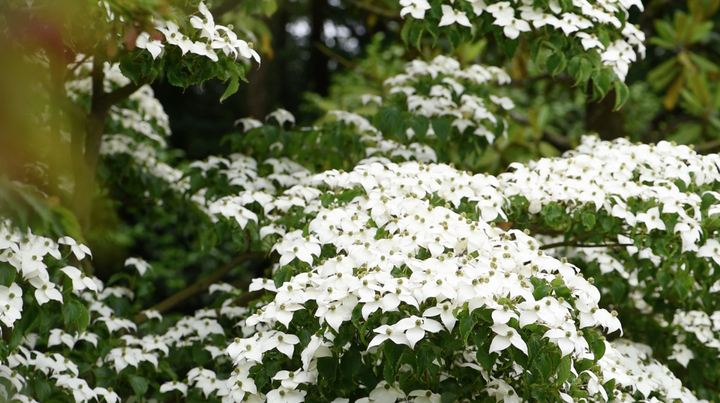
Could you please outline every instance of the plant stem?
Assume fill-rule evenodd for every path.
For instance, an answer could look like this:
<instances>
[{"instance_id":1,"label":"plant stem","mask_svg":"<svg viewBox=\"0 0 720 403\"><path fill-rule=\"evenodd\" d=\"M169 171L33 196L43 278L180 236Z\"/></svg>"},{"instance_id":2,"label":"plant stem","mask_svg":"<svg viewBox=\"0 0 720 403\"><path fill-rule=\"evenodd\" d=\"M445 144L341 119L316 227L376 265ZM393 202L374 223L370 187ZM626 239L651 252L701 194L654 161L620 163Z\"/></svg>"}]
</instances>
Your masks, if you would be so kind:
<instances>
[{"instance_id":1,"label":"plant stem","mask_svg":"<svg viewBox=\"0 0 720 403\"><path fill-rule=\"evenodd\" d=\"M229 262L212 273L209 276L178 292L148 309L164 313L180 303L196 295L206 291L210 285L217 282L234 268L245 262L252 260L258 260L266 257L265 253L261 252L249 252L237 256ZM135 321L138 325L143 323L149 319L144 314L140 313L135 316Z\"/></svg>"}]
</instances>

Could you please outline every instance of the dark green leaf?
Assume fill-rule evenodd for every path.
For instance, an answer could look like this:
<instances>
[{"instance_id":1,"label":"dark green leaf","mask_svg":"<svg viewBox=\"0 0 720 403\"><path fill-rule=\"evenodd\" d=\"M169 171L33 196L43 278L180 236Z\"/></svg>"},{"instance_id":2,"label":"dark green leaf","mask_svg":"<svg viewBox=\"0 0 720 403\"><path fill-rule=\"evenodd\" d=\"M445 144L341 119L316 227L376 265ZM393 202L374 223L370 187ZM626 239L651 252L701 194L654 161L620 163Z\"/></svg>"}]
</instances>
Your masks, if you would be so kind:
<instances>
[{"instance_id":1,"label":"dark green leaf","mask_svg":"<svg viewBox=\"0 0 720 403\"><path fill-rule=\"evenodd\" d=\"M220 98L219 102L221 103L226 99L238 91L239 87L239 77L235 75L230 80L230 84L229 82L228 86Z\"/></svg>"},{"instance_id":2,"label":"dark green leaf","mask_svg":"<svg viewBox=\"0 0 720 403\"><path fill-rule=\"evenodd\" d=\"M557 382L559 386L566 381L569 377L571 373L571 359L569 354L561 359L558 368L558 373Z\"/></svg>"},{"instance_id":3,"label":"dark green leaf","mask_svg":"<svg viewBox=\"0 0 720 403\"><path fill-rule=\"evenodd\" d=\"M5 262L0 262L0 285L7 287L10 287L14 281L16 277L17 271L13 266Z\"/></svg>"},{"instance_id":4,"label":"dark green leaf","mask_svg":"<svg viewBox=\"0 0 720 403\"><path fill-rule=\"evenodd\" d=\"M418 349L417 354L417 360L418 372L422 374L425 370L429 369L433 361L437 358L432 348L426 345L424 345Z\"/></svg>"},{"instance_id":5,"label":"dark green leaf","mask_svg":"<svg viewBox=\"0 0 720 403\"><path fill-rule=\"evenodd\" d=\"M614 110L619 110L627 101L629 99L630 93L628 86L625 83L618 80L614 80L613 84L616 94L616 100Z\"/></svg>"},{"instance_id":6,"label":"dark green leaf","mask_svg":"<svg viewBox=\"0 0 720 403\"><path fill-rule=\"evenodd\" d=\"M565 70L567 63L565 56L563 52L555 52L547 58L546 63L546 67L548 72L553 76Z\"/></svg>"},{"instance_id":7,"label":"dark green leaf","mask_svg":"<svg viewBox=\"0 0 720 403\"><path fill-rule=\"evenodd\" d=\"M383 379L388 383L392 385L395 381L395 376L396 372L395 367L395 363L389 362L391 361L386 360L384 363L383 368Z\"/></svg>"},{"instance_id":8,"label":"dark green leaf","mask_svg":"<svg viewBox=\"0 0 720 403\"><path fill-rule=\"evenodd\" d=\"M519 44L519 38L515 38L517 39L506 39L504 45L504 52L508 59L512 59L514 55L515 54Z\"/></svg>"},{"instance_id":9,"label":"dark green leaf","mask_svg":"<svg viewBox=\"0 0 720 403\"><path fill-rule=\"evenodd\" d=\"M42 402L49 398L52 392L52 388L50 384L46 381L40 378L36 378L34 382L35 395L40 402Z\"/></svg>"},{"instance_id":10,"label":"dark green leaf","mask_svg":"<svg viewBox=\"0 0 720 403\"><path fill-rule=\"evenodd\" d=\"M441 118L435 118L431 120L433 130L438 138L442 144L447 140L450 134L452 128L451 124L447 119Z\"/></svg>"},{"instance_id":11,"label":"dark green leaf","mask_svg":"<svg viewBox=\"0 0 720 403\"><path fill-rule=\"evenodd\" d=\"M129 382L133 390L138 397L142 397L147 391L149 386L149 382L146 378L138 376L132 376L129 378Z\"/></svg>"},{"instance_id":12,"label":"dark green leaf","mask_svg":"<svg viewBox=\"0 0 720 403\"><path fill-rule=\"evenodd\" d=\"M335 379L337 373L338 363L337 359L334 357L319 357L318 360L317 367L319 375L328 381L332 383Z\"/></svg>"},{"instance_id":13,"label":"dark green leaf","mask_svg":"<svg viewBox=\"0 0 720 403\"><path fill-rule=\"evenodd\" d=\"M73 299L68 301L63 304L62 309L65 326L68 327L72 324L77 322L82 314L82 308L85 308L77 301Z\"/></svg>"},{"instance_id":14,"label":"dark green leaf","mask_svg":"<svg viewBox=\"0 0 720 403\"><path fill-rule=\"evenodd\" d=\"M475 325L475 321L471 314L466 316L463 316L460 320L459 328L461 336L464 342L467 342L468 338L472 333L472 331Z\"/></svg>"}]
</instances>

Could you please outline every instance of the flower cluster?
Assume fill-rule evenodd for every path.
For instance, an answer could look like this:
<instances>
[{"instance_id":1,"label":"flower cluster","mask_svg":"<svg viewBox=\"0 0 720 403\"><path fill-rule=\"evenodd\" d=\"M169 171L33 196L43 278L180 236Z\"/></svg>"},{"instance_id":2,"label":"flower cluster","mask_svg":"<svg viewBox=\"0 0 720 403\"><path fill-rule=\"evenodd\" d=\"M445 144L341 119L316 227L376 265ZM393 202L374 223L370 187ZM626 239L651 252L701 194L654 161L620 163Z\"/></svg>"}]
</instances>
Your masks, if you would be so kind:
<instances>
[{"instance_id":1,"label":"flower cluster","mask_svg":"<svg viewBox=\"0 0 720 403\"><path fill-rule=\"evenodd\" d=\"M602 331L615 337L624 330L616 313L602 306L605 290L597 287L567 260L553 257L542 250L545 239L537 239L518 229L504 231L489 222L512 219L517 201L524 197L527 217L544 216L552 206L562 205L567 218L584 208L622 220L640 236L662 230L653 214L672 214L648 205L682 183L690 190L716 182L715 157L700 156L685 147L662 143L650 148L620 141L609 143L587 137L578 149L562 158L515 166L512 171L496 177L459 171L447 165L368 159L349 172L331 170L315 175L290 159L269 159L261 163L239 154L193 163L190 169L208 179L220 175L244 190L208 197L207 211L248 229L252 221L259 240L271 239L273 253L279 255L273 279L254 279L248 291L266 290L270 295L247 308L235 305L233 298L184 318L161 333L141 336L134 322L117 314L118 300L133 300L131 289L106 286L63 262L62 247L82 261L91 251L71 238L51 239L18 232L5 223L0 242L2 270L15 272L19 279L0 288L2 323L12 329L28 306L23 301L29 289L36 304L64 302L63 315L71 315L80 304L87 307L87 328L80 331L51 326L44 335L30 333L0 364L0 384L6 379L16 391L24 391L29 378L40 376L78 403L102 398L111 403L119 401L121 391L94 384L80 374L78 357L63 355L67 348L95 354L94 371L110 384L109 378L129 379L136 393L161 397L168 392L233 402L302 402L318 395L333 401L434 402L453 390L464 390L462 398L517 402L532 384L536 394L563 401L652 400L697 402L697 398L662 364L652 359L649 347L620 339L606 341ZM687 342L693 338L717 350L717 314L691 311L675 314L672 359L686 366L696 353ZM175 375L160 375L152 391L133 373L159 373L179 354L205 355L210 365L190 367ZM709 203L686 207L674 225L691 224L719 202L712 196ZM687 250L713 262L714 251L698 239ZM210 292L237 296L233 286L217 283ZM602 199L573 191L594 186L605 192ZM131 257L127 262L143 274L149 268L146 262ZM341 116L369 133L375 132L354 116ZM692 196L684 198L678 188L673 200L696 202ZM163 321L158 311L144 311L147 318ZM36 278L55 279L38 288ZM57 278L68 277L61 290ZM616 206L625 201L624 216Z\"/></svg>"},{"instance_id":2,"label":"flower cluster","mask_svg":"<svg viewBox=\"0 0 720 403\"><path fill-rule=\"evenodd\" d=\"M491 83L502 85L511 82L510 76L502 69L494 66L483 66L475 64L463 69L457 60L441 55L429 62L415 60L407 65L404 72L385 81L389 94L400 94L405 97L408 110L414 114L429 118L445 116L452 118L452 125L461 135L469 128L474 134L485 138L489 143L493 142L499 127L501 134L506 135L507 124L503 122L504 112L514 108L514 103L509 98L495 95L478 89ZM413 128L408 128L407 137L412 138L415 134ZM435 134L431 125L426 135L431 136Z\"/></svg>"},{"instance_id":3,"label":"flower cluster","mask_svg":"<svg viewBox=\"0 0 720 403\"><path fill-rule=\"evenodd\" d=\"M408 383L408 375L418 370L411 361L398 363L404 345L417 356L454 337L461 342L448 355L434 351L427 369L443 378L462 379L456 371L475 370L484 387L473 393L482 393L510 402L523 387L522 373L531 369L532 363L508 365L517 354L538 355L534 342L554 347L559 360L568 356L573 380L564 379L554 392L559 399L572 401L572 388L587 389L588 398L608 400L604 385L613 380L613 393L629 402L636 390L647 398L652 391L693 401L694 397L656 362L644 364L648 354L627 343L620 350L602 340L593 328L600 325L610 332L621 330L616 315L598 307L600 292L571 265L542 253L536 240L519 231L504 232L481 221L473 220L431 200L433 196L461 191L470 200L487 200L497 193L497 181L484 175L469 176L442 165L372 163L358 166L352 173L327 172L317 177L337 192L360 188L365 191L346 204L336 201L324 206L309 224L307 234L299 230L288 232L274 248L280 255L280 274L295 273L283 283L256 280L254 288L275 292L275 297L241 323L248 335L232 343L227 350L237 369L228 380L229 393L237 399L274 402L302 401L316 390L328 399L377 400L381 394L390 401L431 398L443 392L441 382ZM325 365L342 365L350 356L356 366L383 367L384 380L357 381L339 391L322 387ZM259 368L270 360L280 360L284 365L258 379ZM669 383L641 382L648 372L660 372ZM585 360L596 361L598 370L576 370ZM299 329L314 329L301 343Z\"/></svg>"},{"instance_id":4,"label":"flower cluster","mask_svg":"<svg viewBox=\"0 0 720 403\"><path fill-rule=\"evenodd\" d=\"M217 51L221 51L226 56L235 59L239 56L249 59L254 59L260 64L260 56L252 47L250 43L238 38L230 27L215 24L214 19L204 2L200 2L198 8L201 16L194 16L190 17L190 23L195 30L194 34L188 34L181 32L180 28L174 21L159 21L156 29L164 35L164 41L153 39L149 33L143 31L136 40L136 46L150 52L153 58L162 57L165 47L169 45L179 48L182 54L190 53L206 57L215 62L219 60Z\"/></svg>"},{"instance_id":5,"label":"flower cluster","mask_svg":"<svg viewBox=\"0 0 720 403\"><path fill-rule=\"evenodd\" d=\"M643 9L643 3L638 0L627 1L609 0L574 0L570 2L563 2L556 0L541 2L530 0L467 0L450 5L442 4L442 17L438 23L439 27L457 24L470 27L478 20L487 20L488 24L501 27L504 35L509 39L516 39L520 34L535 30L540 32L551 27L557 32L573 40L586 51L599 52L603 64L612 68L621 81L625 79L630 63L645 55L645 34L636 27L626 22L629 10L633 6ZM427 19L426 11L431 9L431 4L426 0L401 0L401 16L409 15L418 20Z\"/></svg>"}]
</instances>

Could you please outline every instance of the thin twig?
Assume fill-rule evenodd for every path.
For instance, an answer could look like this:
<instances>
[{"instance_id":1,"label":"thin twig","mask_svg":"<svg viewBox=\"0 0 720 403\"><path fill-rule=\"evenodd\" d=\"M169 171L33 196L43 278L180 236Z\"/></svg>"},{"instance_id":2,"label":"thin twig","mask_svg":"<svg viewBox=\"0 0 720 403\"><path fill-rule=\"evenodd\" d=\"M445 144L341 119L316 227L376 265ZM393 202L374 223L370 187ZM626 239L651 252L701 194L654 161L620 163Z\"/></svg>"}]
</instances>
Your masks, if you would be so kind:
<instances>
[{"instance_id":1,"label":"thin twig","mask_svg":"<svg viewBox=\"0 0 720 403\"><path fill-rule=\"evenodd\" d=\"M565 151L569 150L573 148L572 141L567 137L559 134L553 133L542 129L542 138L553 145L561 151ZM515 113L510 113L510 117L515 121L521 124L526 125L530 125L530 122L525 118Z\"/></svg>"},{"instance_id":2,"label":"thin twig","mask_svg":"<svg viewBox=\"0 0 720 403\"><path fill-rule=\"evenodd\" d=\"M253 260L257 260L265 258L266 254L262 252L252 252L239 255L226 264L215 271L205 278L178 292L148 309L164 313L180 303L196 295L206 291L211 285L217 282L234 268L245 262ZM138 325L145 322L148 318L144 314L140 313L135 316L135 321Z\"/></svg>"},{"instance_id":3,"label":"thin twig","mask_svg":"<svg viewBox=\"0 0 720 403\"><path fill-rule=\"evenodd\" d=\"M720 148L720 139L715 139L704 143L696 145L695 144L694 150L699 153L707 153L712 152L719 148Z\"/></svg>"},{"instance_id":4,"label":"thin twig","mask_svg":"<svg viewBox=\"0 0 720 403\"><path fill-rule=\"evenodd\" d=\"M241 0L228 0L215 7L210 10L213 16L217 19L224 14L233 10L240 4Z\"/></svg>"},{"instance_id":5,"label":"thin twig","mask_svg":"<svg viewBox=\"0 0 720 403\"><path fill-rule=\"evenodd\" d=\"M366 72L358 66L349 60L337 54L323 44L319 42L315 42L314 46L324 54L330 58L335 60L342 65L347 68L355 71L361 74L368 79L377 82L382 82L379 78L372 74Z\"/></svg>"},{"instance_id":6,"label":"thin twig","mask_svg":"<svg viewBox=\"0 0 720 403\"><path fill-rule=\"evenodd\" d=\"M542 250L549 249L561 247L567 247L590 248L611 247L630 246L634 246L630 244L618 244L620 243L612 244L583 244L568 242L559 242L556 243L544 245L539 248Z\"/></svg>"},{"instance_id":7,"label":"thin twig","mask_svg":"<svg viewBox=\"0 0 720 403\"><path fill-rule=\"evenodd\" d=\"M139 79L137 83L132 82L122 87L116 89L110 92L103 95L101 102L102 102L102 106L108 109L115 104L127 98L143 86L151 82L150 77L144 76Z\"/></svg>"},{"instance_id":8,"label":"thin twig","mask_svg":"<svg viewBox=\"0 0 720 403\"><path fill-rule=\"evenodd\" d=\"M66 75L67 76L74 74L77 69L89 59L92 55L90 54L86 54L82 59L74 64L72 68L70 68Z\"/></svg>"},{"instance_id":9,"label":"thin twig","mask_svg":"<svg viewBox=\"0 0 720 403\"><path fill-rule=\"evenodd\" d=\"M399 19L400 17L399 12L394 11L367 4L354 0L349 1L355 6L359 8L364 9L373 13L380 16L393 19Z\"/></svg>"}]
</instances>

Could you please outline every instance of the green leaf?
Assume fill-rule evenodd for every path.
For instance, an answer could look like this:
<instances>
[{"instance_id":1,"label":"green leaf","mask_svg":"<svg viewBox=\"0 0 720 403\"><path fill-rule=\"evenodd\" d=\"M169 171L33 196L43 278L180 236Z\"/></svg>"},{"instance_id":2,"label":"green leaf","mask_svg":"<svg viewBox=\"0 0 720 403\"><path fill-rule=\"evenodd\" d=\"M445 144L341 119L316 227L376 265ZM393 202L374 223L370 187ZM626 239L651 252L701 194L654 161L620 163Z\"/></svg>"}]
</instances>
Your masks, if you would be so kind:
<instances>
[{"instance_id":1,"label":"green leaf","mask_svg":"<svg viewBox=\"0 0 720 403\"><path fill-rule=\"evenodd\" d=\"M453 403L457 401L458 401L458 396L456 393L450 392L445 392L441 394L441 403Z\"/></svg>"},{"instance_id":2,"label":"green leaf","mask_svg":"<svg viewBox=\"0 0 720 403\"><path fill-rule=\"evenodd\" d=\"M606 346L604 341L600 335L596 332L589 329L584 332L587 334L586 338L589 342L589 346L594 355L594 361L601 359L604 355L606 350Z\"/></svg>"},{"instance_id":3,"label":"green leaf","mask_svg":"<svg viewBox=\"0 0 720 403\"><path fill-rule=\"evenodd\" d=\"M548 142L544 141L540 141L538 145L538 151L541 157L548 158L560 156L561 152L553 145Z\"/></svg>"},{"instance_id":4,"label":"green leaf","mask_svg":"<svg viewBox=\"0 0 720 403\"><path fill-rule=\"evenodd\" d=\"M402 28L401 33L401 38L407 48L408 44L409 46L409 37L412 27L414 20L411 18L404 20L405 21Z\"/></svg>"},{"instance_id":5,"label":"green leaf","mask_svg":"<svg viewBox=\"0 0 720 403\"><path fill-rule=\"evenodd\" d=\"M693 52L687 52L692 62L702 69L708 72L720 72L720 67L708 59L700 55Z\"/></svg>"},{"instance_id":6,"label":"green leaf","mask_svg":"<svg viewBox=\"0 0 720 403\"><path fill-rule=\"evenodd\" d=\"M677 62L677 58L672 58L662 63L650 71L647 75L647 80L656 92L663 89L673 81L681 69Z\"/></svg>"},{"instance_id":7,"label":"green leaf","mask_svg":"<svg viewBox=\"0 0 720 403\"><path fill-rule=\"evenodd\" d=\"M615 379L611 379L604 384L603 387L608 395L609 396L613 396L613 395L615 388L616 381Z\"/></svg>"},{"instance_id":8,"label":"green leaf","mask_svg":"<svg viewBox=\"0 0 720 403\"><path fill-rule=\"evenodd\" d=\"M537 356L533 358L533 366L537 368L544 379L549 379L553 372L552 364L550 359L546 354L542 354Z\"/></svg>"},{"instance_id":9,"label":"green leaf","mask_svg":"<svg viewBox=\"0 0 720 403\"><path fill-rule=\"evenodd\" d=\"M138 54L137 52L132 52L121 56L119 63L119 68L123 75L130 79L131 79L136 85L141 74L142 64L137 62Z\"/></svg>"},{"instance_id":10,"label":"green leaf","mask_svg":"<svg viewBox=\"0 0 720 403\"><path fill-rule=\"evenodd\" d=\"M458 30L454 29L449 29L447 32L447 36L450 41L451 45L451 50L457 49L458 47L462 42L462 36L460 32Z\"/></svg>"},{"instance_id":11,"label":"green leaf","mask_svg":"<svg viewBox=\"0 0 720 403\"><path fill-rule=\"evenodd\" d=\"M392 385L395 381L395 376L396 372L395 367L395 363L394 363L387 360L384 362L383 371L383 379L388 383Z\"/></svg>"},{"instance_id":12,"label":"green leaf","mask_svg":"<svg viewBox=\"0 0 720 403\"><path fill-rule=\"evenodd\" d=\"M275 286L278 288L282 286L289 277L291 272L291 267L286 265L286 266L281 267L275 274L273 278L274 280Z\"/></svg>"},{"instance_id":13,"label":"green leaf","mask_svg":"<svg viewBox=\"0 0 720 403\"><path fill-rule=\"evenodd\" d=\"M653 23L657 33L660 37L672 43L676 40L676 36L675 31L671 23L665 20L655 19Z\"/></svg>"},{"instance_id":14,"label":"green leaf","mask_svg":"<svg viewBox=\"0 0 720 403\"><path fill-rule=\"evenodd\" d=\"M464 342L467 342L468 338L472 333L472 331L475 325L475 321L471 314L466 316L463 316L460 320L459 328L461 336Z\"/></svg>"},{"instance_id":15,"label":"green leaf","mask_svg":"<svg viewBox=\"0 0 720 403\"><path fill-rule=\"evenodd\" d=\"M167 374L171 379L178 379L178 375L177 374L172 368L169 362L165 360L160 360L158 365L158 369L163 373Z\"/></svg>"},{"instance_id":16,"label":"green leaf","mask_svg":"<svg viewBox=\"0 0 720 403\"><path fill-rule=\"evenodd\" d=\"M533 62L537 64L537 58L541 48L544 40L544 38L540 37L536 38L530 42L529 47L531 59Z\"/></svg>"},{"instance_id":17,"label":"green leaf","mask_svg":"<svg viewBox=\"0 0 720 403\"><path fill-rule=\"evenodd\" d=\"M615 111L619 110L627 101L629 99L630 93L628 86L625 83L618 80L614 80L613 84L616 94L616 100L614 110Z\"/></svg>"},{"instance_id":18,"label":"green leaf","mask_svg":"<svg viewBox=\"0 0 720 403\"><path fill-rule=\"evenodd\" d=\"M386 136L397 135L397 133L401 128L402 123L401 114L398 108L392 107L382 107L376 116L379 121L377 126Z\"/></svg>"},{"instance_id":19,"label":"green leaf","mask_svg":"<svg viewBox=\"0 0 720 403\"><path fill-rule=\"evenodd\" d=\"M691 27L692 31L688 40L688 44L696 43L702 40L712 31L713 25L713 21L704 21L706 22L692 24Z\"/></svg>"},{"instance_id":20,"label":"green leaf","mask_svg":"<svg viewBox=\"0 0 720 403\"><path fill-rule=\"evenodd\" d=\"M133 390L138 397L142 397L147 391L149 387L149 383L147 379L143 377L139 376L132 376L129 378L129 382Z\"/></svg>"},{"instance_id":21,"label":"green leaf","mask_svg":"<svg viewBox=\"0 0 720 403\"><path fill-rule=\"evenodd\" d=\"M76 329L79 333L83 333L89 324L90 319L90 315L89 312L85 306L81 305L80 304L81 308L80 311L81 311L76 323Z\"/></svg>"},{"instance_id":22,"label":"green leaf","mask_svg":"<svg viewBox=\"0 0 720 403\"><path fill-rule=\"evenodd\" d=\"M420 141L424 141L427 132L429 128L429 121L427 117L419 115L413 115L410 120L410 126L413 130L415 134Z\"/></svg>"},{"instance_id":23,"label":"green leaf","mask_svg":"<svg viewBox=\"0 0 720 403\"><path fill-rule=\"evenodd\" d=\"M607 94L610 88L611 83L610 80L610 74L605 69L603 70L594 72L592 75L594 92L593 93L593 100L600 99L604 98Z\"/></svg>"},{"instance_id":24,"label":"green leaf","mask_svg":"<svg viewBox=\"0 0 720 403\"><path fill-rule=\"evenodd\" d=\"M512 59L519 45L519 38L515 38L517 39L506 39L504 45L504 51L508 59Z\"/></svg>"},{"instance_id":25,"label":"green leaf","mask_svg":"<svg viewBox=\"0 0 720 403\"><path fill-rule=\"evenodd\" d=\"M545 283L535 287L533 291L533 295L537 301L538 300L544 298L544 297L549 295L552 290L551 286Z\"/></svg>"},{"instance_id":26,"label":"green leaf","mask_svg":"<svg viewBox=\"0 0 720 403\"><path fill-rule=\"evenodd\" d=\"M409 36L409 41L408 43L414 45L418 50L421 46L422 33L424 29L424 24L413 24Z\"/></svg>"},{"instance_id":27,"label":"green leaf","mask_svg":"<svg viewBox=\"0 0 720 403\"><path fill-rule=\"evenodd\" d=\"M337 373L338 363L337 359L334 357L319 357L318 360L317 367L319 375L328 381L332 383L335 379Z\"/></svg>"},{"instance_id":28,"label":"green leaf","mask_svg":"<svg viewBox=\"0 0 720 403\"><path fill-rule=\"evenodd\" d=\"M40 378L36 378L34 382L34 386L35 394L40 402L42 402L49 398L52 392L52 388L50 384L46 381Z\"/></svg>"},{"instance_id":29,"label":"green leaf","mask_svg":"<svg viewBox=\"0 0 720 403\"><path fill-rule=\"evenodd\" d=\"M405 345L399 345L392 342L387 342L383 344L383 349L385 357L388 361L395 363L399 363L402 355L406 347Z\"/></svg>"},{"instance_id":30,"label":"green leaf","mask_svg":"<svg viewBox=\"0 0 720 403\"><path fill-rule=\"evenodd\" d=\"M418 372L421 374L431 366L433 361L437 358L432 348L426 345L424 345L418 349L417 354L417 362Z\"/></svg>"},{"instance_id":31,"label":"green leaf","mask_svg":"<svg viewBox=\"0 0 720 403\"><path fill-rule=\"evenodd\" d=\"M226 99L237 92L239 88L239 78L237 75L233 75L233 77L231 77L230 82L228 86L220 98L220 103L221 103Z\"/></svg>"},{"instance_id":32,"label":"green leaf","mask_svg":"<svg viewBox=\"0 0 720 403\"><path fill-rule=\"evenodd\" d=\"M84 307L76 300L72 299L72 300L67 301L63 304L62 309L65 327L69 327L71 324L76 323L82 314L82 310Z\"/></svg>"},{"instance_id":33,"label":"green leaf","mask_svg":"<svg viewBox=\"0 0 720 403\"><path fill-rule=\"evenodd\" d=\"M10 287L13 283L16 277L17 272L15 268L8 263L2 262L0 265L0 285L7 287Z\"/></svg>"},{"instance_id":34,"label":"green leaf","mask_svg":"<svg viewBox=\"0 0 720 403\"><path fill-rule=\"evenodd\" d=\"M586 230L590 230L595 226L596 222L596 215L593 211L589 210L585 210L581 215L581 219L582 223Z\"/></svg>"},{"instance_id":35,"label":"green leaf","mask_svg":"<svg viewBox=\"0 0 720 403\"><path fill-rule=\"evenodd\" d=\"M493 368L496 362L496 353L488 354L488 352L483 349L479 349L476 355L476 357L481 366L487 371L492 371Z\"/></svg>"},{"instance_id":36,"label":"green leaf","mask_svg":"<svg viewBox=\"0 0 720 403\"><path fill-rule=\"evenodd\" d=\"M565 55L563 52L555 52L547 58L546 63L546 68L548 72L553 76L565 70L567 63Z\"/></svg>"},{"instance_id":37,"label":"green leaf","mask_svg":"<svg viewBox=\"0 0 720 403\"><path fill-rule=\"evenodd\" d=\"M610 290L610 294L614 302L621 303L625 301L626 294L627 292L627 288L626 284L624 280L620 278L616 278L613 282Z\"/></svg>"},{"instance_id":38,"label":"green leaf","mask_svg":"<svg viewBox=\"0 0 720 403\"><path fill-rule=\"evenodd\" d=\"M361 353L357 349L351 348L350 350L344 353L341 359L339 369L341 374L346 378L350 380L355 381L354 375L359 369L363 362Z\"/></svg>"},{"instance_id":39,"label":"green leaf","mask_svg":"<svg viewBox=\"0 0 720 403\"><path fill-rule=\"evenodd\" d=\"M603 45L606 48L610 45L611 41L612 41L609 34L606 29L601 29L599 33L598 34L598 39Z\"/></svg>"},{"instance_id":40,"label":"green leaf","mask_svg":"<svg viewBox=\"0 0 720 403\"><path fill-rule=\"evenodd\" d=\"M568 356L563 357L560 362L558 367L558 371L557 380L558 385L562 385L569 377L571 373L571 360L570 355L566 355Z\"/></svg>"},{"instance_id":41,"label":"green leaf","mask_svg":"<svg viewBox=\"0 0 720 403\"><path fill-rule=\"evenodd\" d=\"M435 134L443 145L450 135L450 133L452 128L451 124L447 119L441 118L434 118L431 122Z\"/></svg>"}]
</instances>

